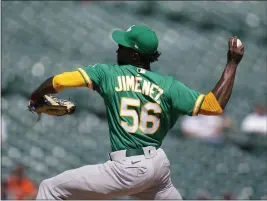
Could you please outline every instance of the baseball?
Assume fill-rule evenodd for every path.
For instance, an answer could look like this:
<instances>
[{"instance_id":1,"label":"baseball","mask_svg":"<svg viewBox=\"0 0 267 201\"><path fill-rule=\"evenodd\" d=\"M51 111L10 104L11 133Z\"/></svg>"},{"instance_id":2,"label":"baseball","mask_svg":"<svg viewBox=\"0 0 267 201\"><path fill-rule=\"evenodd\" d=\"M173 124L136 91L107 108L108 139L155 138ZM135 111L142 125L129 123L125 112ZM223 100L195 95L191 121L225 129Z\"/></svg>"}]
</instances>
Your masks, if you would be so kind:
<instances>
[{"instance_id":1,"label":"baseball","mask_svg":"<svg viewBox=\"0 0 267 201\"><path fill-rule=\"evenodd\" d=\"M237 47L239 47L243 44L242 43L240 39L237 39Z\"/></svg>"}]
</instances>

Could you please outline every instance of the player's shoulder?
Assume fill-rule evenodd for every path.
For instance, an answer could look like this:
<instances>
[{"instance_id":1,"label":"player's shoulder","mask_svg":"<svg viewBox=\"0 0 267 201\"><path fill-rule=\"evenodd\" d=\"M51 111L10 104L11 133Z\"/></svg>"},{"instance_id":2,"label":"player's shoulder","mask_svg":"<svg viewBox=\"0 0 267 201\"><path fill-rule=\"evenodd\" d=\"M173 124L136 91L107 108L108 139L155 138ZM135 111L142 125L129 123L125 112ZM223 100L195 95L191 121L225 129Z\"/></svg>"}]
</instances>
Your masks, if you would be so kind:
<instances>
[{"instance_id":1,"label":"player's shoulder","mask_svg":"<svg viewBox=\"0 0 267 201\"><path fill-rule=\"evenodd\" d=\"M113 64L98 63L94 63L96 64L90 64L85 66L85 68L108 68L113 66Z\"/></svg>"},{"instance_id":2,"label":"player's shoulder","mask_svg":"<svg viewBox=\"0 0 267 201\"><path fill-rule=\"evenodd\" d=\"M164 79L167 84L172 84L174 82L179 82L174 76L166 75L163 74L159 72L154 72L155 74L163 79Z\"/></svg>"},{"instance_id":3,"label":"player's shoulder","mask_svg":"<svg viewBox=\"0 0 267 201\"><path fill-rule=\"evenodd\" d=\"M174 76L168 75L163 74L163 73L153 71L150 73L153 73L153 76L159 85L163 87L163 88L167 95L168 93L169 95L169 92L173 86L174 85L176 85L178 81Z\"/></svg>"},{"instance_id":4,"label":"player's shoulder","mask_svg":"<svg viewBox=\"0 0 267 201\"><path fill-rule=\"evenodd\" d=\"M165 85L168 86L168 90L170 91L179 89L184 88L185 84L175 77L173 76L168 76L170 75L166 76L165 77Z\"/></svg>"},{"instance_id":5,"label":"player's shoulder","mask_svg":"<svg viewBox=\"0 0 267 201\"><path fill-rule=\"evenodd\" d=\"M158 76L164 79L169 80L175 80L177 79L173 76L168 75L164 75L163 73L155 71L151 71L153 74Z\"/></svg>"},{"instance_id":6,"label":"player's shoulder","mask_svg":"<svg viewBox=\"0 0 267 201\"><path fill-rule=\"evenodd\" d=\"M83 68L88 71L92 71L101 73L110 74L116 69L117 65L115 64L98 63L97 63L92 65L87 65Z\"/></svg>"}]
</instances>

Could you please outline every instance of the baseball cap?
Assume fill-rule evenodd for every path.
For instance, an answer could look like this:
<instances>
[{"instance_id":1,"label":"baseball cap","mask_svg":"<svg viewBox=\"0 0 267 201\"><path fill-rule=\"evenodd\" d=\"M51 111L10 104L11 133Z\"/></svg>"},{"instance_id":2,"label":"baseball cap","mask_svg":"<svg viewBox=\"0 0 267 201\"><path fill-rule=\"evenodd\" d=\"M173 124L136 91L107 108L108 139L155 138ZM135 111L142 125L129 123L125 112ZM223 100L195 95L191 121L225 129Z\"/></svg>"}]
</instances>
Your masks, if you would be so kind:
<instances>
[{"instance_id":1,"label":"baseball cap","mask_svg":"<svg viewBox=\"0 0 267 201\"><path fill-rule=\"evenodd\" d=\"M139 25L133 25L126 31L116 30L112 32L112 37L114 41L123 46L132 48L133 49L142 54L151 54L155 53L158 47L158 38L155 32L153 31L149 28L145 26Z\"/></svg>"}]
</instances>

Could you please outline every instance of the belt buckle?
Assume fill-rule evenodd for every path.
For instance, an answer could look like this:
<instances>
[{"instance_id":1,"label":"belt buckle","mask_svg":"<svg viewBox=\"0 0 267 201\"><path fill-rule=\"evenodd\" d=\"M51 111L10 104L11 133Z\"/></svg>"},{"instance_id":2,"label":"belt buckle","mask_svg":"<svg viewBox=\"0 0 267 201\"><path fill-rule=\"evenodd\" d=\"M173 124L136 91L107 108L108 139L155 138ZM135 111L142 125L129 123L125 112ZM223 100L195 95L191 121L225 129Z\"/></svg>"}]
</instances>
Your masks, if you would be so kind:
<instances>
[{"instance_id":1,"label":"belt buckle","mask_svg":"<svg viewBox=\"0 0 267 201\"><path fill-rule=\"evenodd\" d=\"M142 150L143 148L145 158L147 159L155 157L157 154L157 149L156 148L152 146L147 146L149 147L143 147Z\"/></svg>"}]
</instances>

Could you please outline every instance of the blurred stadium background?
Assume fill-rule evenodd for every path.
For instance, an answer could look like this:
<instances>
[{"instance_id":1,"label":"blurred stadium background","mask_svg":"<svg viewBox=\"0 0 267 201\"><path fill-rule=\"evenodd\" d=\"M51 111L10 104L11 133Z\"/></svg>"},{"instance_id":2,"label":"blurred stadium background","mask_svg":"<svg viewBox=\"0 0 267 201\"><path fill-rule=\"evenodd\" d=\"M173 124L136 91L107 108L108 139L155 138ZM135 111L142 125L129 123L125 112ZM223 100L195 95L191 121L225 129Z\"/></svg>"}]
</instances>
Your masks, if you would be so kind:
<instances>
[{"instance_id":1,"label":"blurred stadium background","mask_svg":"<svg viewBox=\"0 0 267 201\"><path fill-rule=\"evenodd\" d=\"M171 1L167 2L143 1L107 1L103 2L93 1L62 2L54 1L2 1L2 105L1 177L2 181L7 179L14 168L21 163L25 166L26 174L38 186L42 180L56 175L66 170L89 164L101 163L107 161L110 147L104 104L99 95L86 89L76 89L64 91L58 97L69 98L77 104L77 112L72 116L57 118L44 115L40 122L36 123L37 117L27 111L26 106L31 92L43 81L52 75L90 64L116 62L116 45L111 39L110 34L115 29L125 29L134 24L145 24L156 31L160 40L159 49L162 53L159 61L152 65L152 69L166 75L172 75L190 87L204 93L209 92L219 79L226 63L227 43L229 36L237 35L245 45L245 55L238 69L232 96L225 112L233 121L234 126L226 132L227 139L220 145L211 145L198 140L183 137L179 121L166 138L162 146L171 160L172 181L185 199L195 199L204 194L213 199L222 199L224 194L231 194L237 199L263 199L267 194L267 140L265 135L255 142L260 148L252 151L245 146L240 145L245 136L240 130L240 125L245 116L251 112L255 104L260 102L266 104L266 69L267 29L266 2L249 1L217 2L193 2ZM3 127L4 123L6 130L4 139Z\"/></svg>"}]
</instances>

